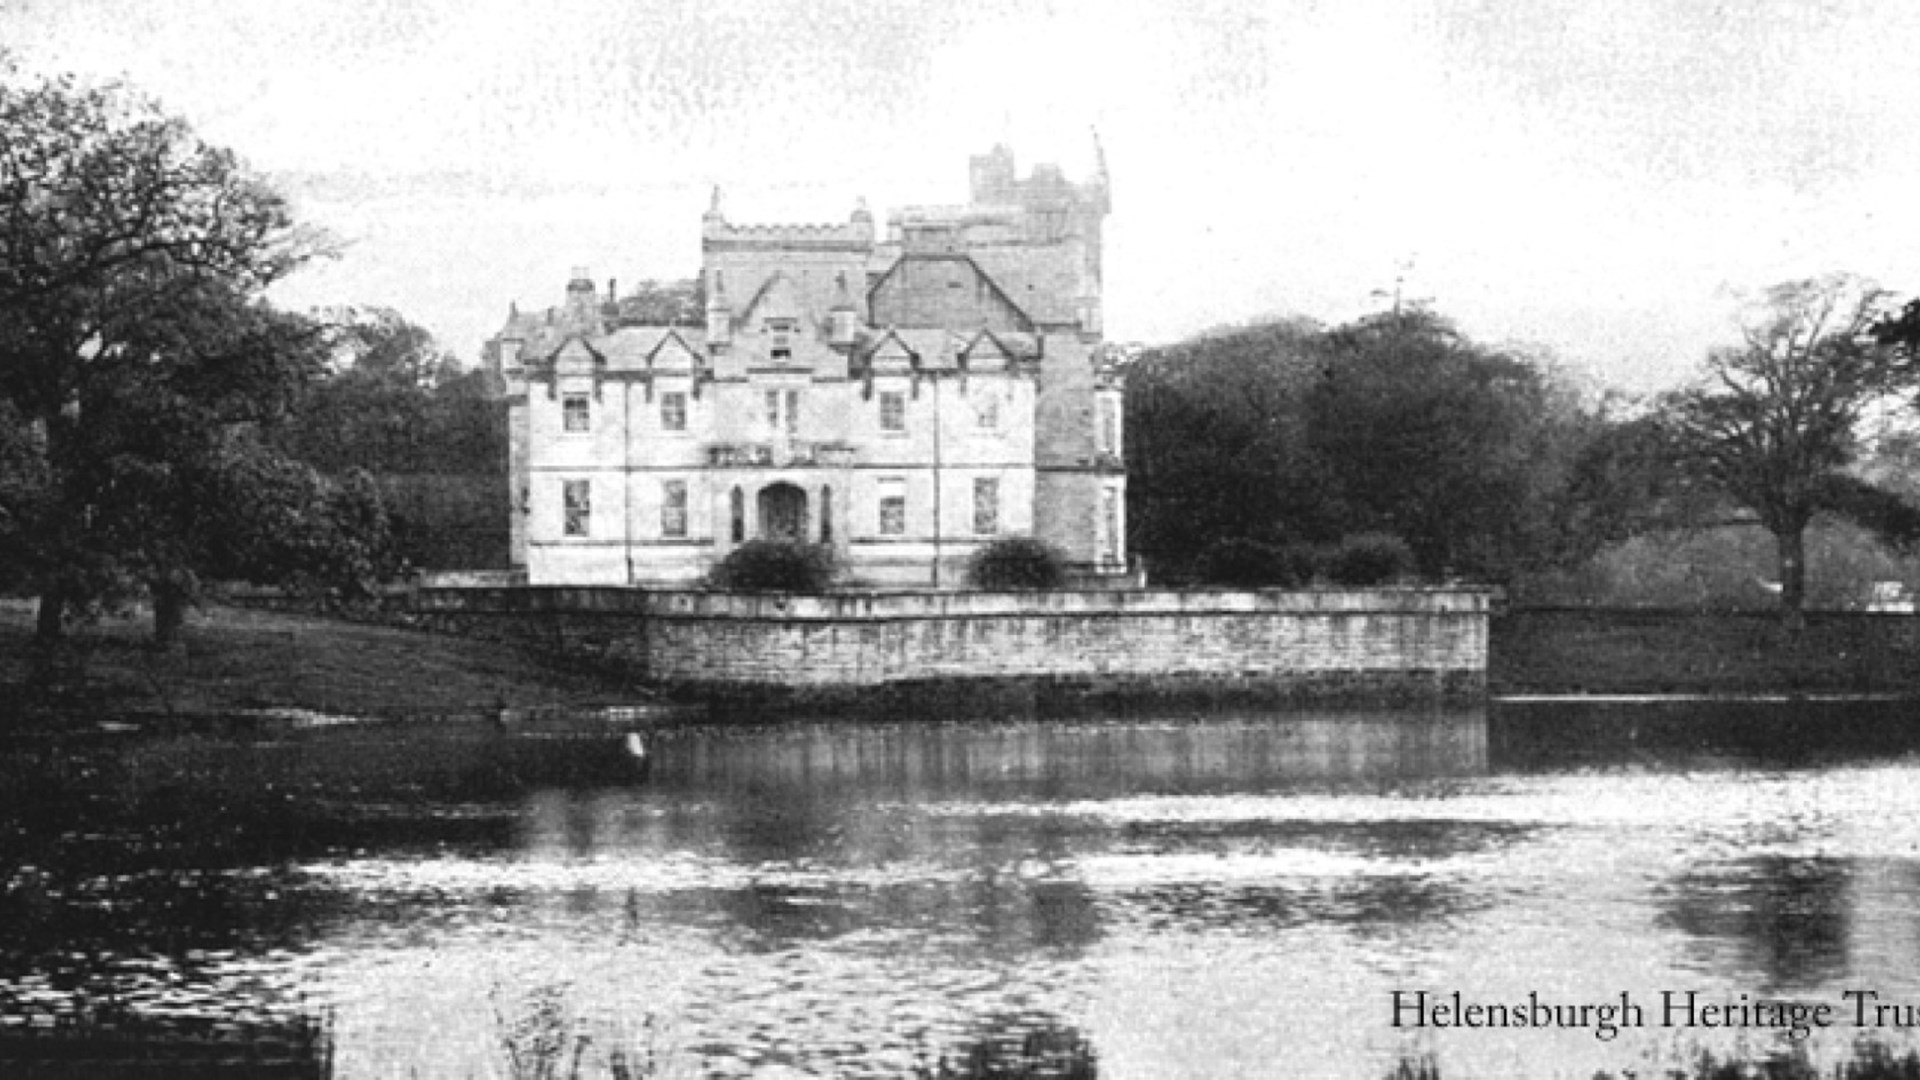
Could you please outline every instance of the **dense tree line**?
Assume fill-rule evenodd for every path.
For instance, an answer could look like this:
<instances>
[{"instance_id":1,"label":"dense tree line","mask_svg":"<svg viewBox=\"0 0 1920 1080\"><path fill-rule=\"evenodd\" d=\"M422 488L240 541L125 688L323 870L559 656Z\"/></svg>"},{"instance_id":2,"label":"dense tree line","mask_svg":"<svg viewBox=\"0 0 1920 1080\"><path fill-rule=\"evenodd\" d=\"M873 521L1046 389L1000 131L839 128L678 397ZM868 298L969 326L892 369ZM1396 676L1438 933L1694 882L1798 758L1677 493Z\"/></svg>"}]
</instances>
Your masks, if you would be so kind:
<instances>
[{"instance_id":1,"label":"dense tree line","mask_svg":"<svg viewBox=\"0 0 1920 1080\"><path fill-rule=\"evenodd\" d=\"M1867 416L1911 415L1919 379L1920 301L1896 309L1885 293L1848 276L1785 283L1767 291L1747 312L1739 344L1711 352L1685 386L1649 401L1583 397L1535 359L1472 342L1430 311L1395 311L1334 329L1286 321L1219 332L1142 354L1129 369L1129 456L1135 545L1162 578L1289 585L1315 564L1309 553L1357 536L1396 538L1407 546L1422 577L1508 582L1534 571L1570 567L1636 535L1749 521L1775 537L1782 612L1797 626L1805 595L1804 533L1820 517L1853 522L1899 550L1920 544L1919 490L1901 470L1866 468L1862 427Z\"/></svg>"},{"instance_id":2,"label":"dense tree line","mask_svg":"<svg viewBox=\"0 0 1920 1080\"><path fill-rule=\"evenodd\" d=\"M433 570L505 567L509 510L505 415L482 370L464 369L427 331L387 308L337 313L333 326L334 349L328 373L305 388L298 408L273 434L278 448L332 476L371 475L390 514L393 552L403 566Z\"/></svg>"},{"instance_id":3,"label":"dense tree line","mask_svg":"<svg viewBox=\"0 0 1920 1080\"><path fill-rule=\"evenodd\" d=\"M1408 547L1423 576L1503 580L1528 565L1562 556L1593 537L1563 503L1580 471L1601 469L1585 459L1606 425L1540 363L1470 341L1443 318L1418 309L1384 314L1331 330L1301 322L1280 322L1223 331L1142 354L1129 369L1129 465L1136 547L1160 575L1177 580L1202 576L1208 548L1231 540L1280 546L1329 545L1360 534L1396 537ZM1590 483L1595 501L1611 500L1620 493L1597 476Z\"/></svg>"}]
</instances>

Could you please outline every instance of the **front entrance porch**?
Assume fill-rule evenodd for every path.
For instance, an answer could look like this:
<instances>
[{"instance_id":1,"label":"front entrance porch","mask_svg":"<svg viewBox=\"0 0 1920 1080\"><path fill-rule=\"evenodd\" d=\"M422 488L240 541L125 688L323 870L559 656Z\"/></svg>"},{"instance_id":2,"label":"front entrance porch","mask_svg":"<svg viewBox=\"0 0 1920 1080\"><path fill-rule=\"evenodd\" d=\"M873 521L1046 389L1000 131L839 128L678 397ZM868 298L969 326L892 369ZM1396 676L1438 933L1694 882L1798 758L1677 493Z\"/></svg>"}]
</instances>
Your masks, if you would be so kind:
<instances>
[{"instance_id":1,"label":"front entrance porch","mask_svg":"<svg viewBox=\"0 0 1920 1080\"><path fill-rule=\"evenodd\" d=\"M766 486L757 495L757 507L761 539L795 542L804 542L810 539L807 494L803 489L791 483L780 482Z\"/></svg>"}]
</instances>

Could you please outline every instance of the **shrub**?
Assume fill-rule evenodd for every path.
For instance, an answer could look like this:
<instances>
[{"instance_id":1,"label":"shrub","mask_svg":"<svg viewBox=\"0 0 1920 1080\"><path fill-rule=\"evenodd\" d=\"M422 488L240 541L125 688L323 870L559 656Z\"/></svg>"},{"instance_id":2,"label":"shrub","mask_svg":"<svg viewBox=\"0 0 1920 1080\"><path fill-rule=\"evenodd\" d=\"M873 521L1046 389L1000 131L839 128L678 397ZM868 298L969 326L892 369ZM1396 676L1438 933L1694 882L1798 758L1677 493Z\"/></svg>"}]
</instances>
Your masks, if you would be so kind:
<instances>
[{"instance_id":1,"label":"shrub","mask_svg":"<svg viewBox=\"0 0 1920 1080\"><path fill-rule=\"evenodd\" d=\"M1267 584L1276 572L1279 553L1273 546L1247 538L1228 538L1213 542L1202 552L1197 569L1200 579L1207 584L1235 587L1257 587Z\"/></svg>"},{"instance_id":2,"label":"shrub","mask_svg":"<svg viewBox=\"0 0 1920 1080\"><path fill-rule=\"evenodd\" d=\"M1049 544L1029 536L1008 536L996 540L974 552L969 561L968 580L974 588L994 590L1039 590L1059 588L1066 582L1067 568L1065 556Z\"/></svg>"},{"instance_id":3,"label":"shrub","mask_svg":"<svg viewBox=\"0 0 1920 1080\"><path fill-rule=\"evenodd\" d=\"M827 591L837 574L837 561L830 546L771 540L753 540L734 548L708 577L712 586L729 591L814 593Z\"/></svg>"},{"instance_id":4,"label":"shrub","mask_svg":"<svg viewBox=\"0 0 1920 1080\"><path fill-rule=\"evenodd\" d=\"M1370 586L1384 584L1410 575L1415 564L1411 549L1398 537L1386 534L1368 533L1346 537L1330 554L1326 568L1329 577L1336 583L1347 586Z\"/></svg>"},{"instance_id":5,"label":"shrub","mask_svg":"<svg viewBox=\"0 0 1920 1080\"><path fill-rule=\"evenodd\" d=\"M1310 583L1319 571L1319 558L1311 547L1299 544L1277 546L1245 538L1229 538L1212 543L1202 555L1198 567L1200 579L1209 584L1240 588L1276 587L1297 588Z\"/></svg>"},{"instance_id":6,"label":"shrub","mask_svg":"<svg viewBox=\"0 0 1920 1080\"><path fill-rule=\"evenodd\" d=\"M1311 584L1323 571L1324 558L1318 550L1311 545L1297 543L1280 546L1277 550L1277 572L1273 582L1275 586L1286 588L1299 588Z\"/></svg>"}]
</instances>

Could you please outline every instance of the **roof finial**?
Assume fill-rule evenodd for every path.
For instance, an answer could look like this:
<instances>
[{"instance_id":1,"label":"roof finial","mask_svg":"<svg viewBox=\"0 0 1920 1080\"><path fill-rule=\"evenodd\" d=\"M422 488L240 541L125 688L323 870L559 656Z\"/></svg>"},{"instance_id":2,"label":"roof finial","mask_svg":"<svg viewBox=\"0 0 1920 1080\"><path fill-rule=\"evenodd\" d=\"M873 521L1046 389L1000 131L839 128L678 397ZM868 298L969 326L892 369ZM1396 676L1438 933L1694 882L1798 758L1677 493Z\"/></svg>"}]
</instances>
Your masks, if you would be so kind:
<instances>
[{"instance_id":1,"label":"roof finial","mask_svg":"<svg viewBox=\"0 0 1920 1080\"><path fill-rule=\"evenodd\" d=\"M714 217L722 217L722 197L720 185L715 184L712 189L710 203L707 215Z\"/></svg>"}]
</instances>

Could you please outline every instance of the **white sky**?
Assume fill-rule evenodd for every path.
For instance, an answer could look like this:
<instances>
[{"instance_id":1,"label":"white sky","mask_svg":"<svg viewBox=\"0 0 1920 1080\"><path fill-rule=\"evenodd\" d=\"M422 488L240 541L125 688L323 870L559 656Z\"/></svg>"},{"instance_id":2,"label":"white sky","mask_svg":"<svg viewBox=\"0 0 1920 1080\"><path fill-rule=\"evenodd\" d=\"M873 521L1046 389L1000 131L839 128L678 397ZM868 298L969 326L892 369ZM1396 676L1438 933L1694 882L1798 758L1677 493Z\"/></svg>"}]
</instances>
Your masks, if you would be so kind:
<instances>
[{"instance_id":1,"label":"white sky","mask_svg":"<svg viewBox=\"0 0 1920 1080\"><path fill-rule=\"evenodd\" d=\"M1675 380L1730 331L1735 295L1791 277L1852 270L1906 294L1920 287L1920 68L1905 55L1920 36L1920 5L1907 0L1224 0L1125 3L1114 0L665 0L519 3L468 0L0 0L0 42L27 70L126 78L281 182L303 216L348 242L339 260L305 271L279 294L288 305L383 304L426 325L469 362L508 307L558 304L571 266L587 265L599 280L692 276L699 264L698 219L716 182L734 221L841 220L862 195L876 208L964 200L967 156L1008 140L1025 166L1049 158L1084 176L1098 128L1115 185L1107 264L1108 336L1157 344L1224 323L1292 312L1336 323L1380 306L1397 279L1482 341L1534 345L1613 384L1641 390Z\"/></svg>"}]
</instances>

